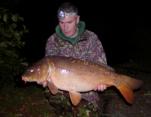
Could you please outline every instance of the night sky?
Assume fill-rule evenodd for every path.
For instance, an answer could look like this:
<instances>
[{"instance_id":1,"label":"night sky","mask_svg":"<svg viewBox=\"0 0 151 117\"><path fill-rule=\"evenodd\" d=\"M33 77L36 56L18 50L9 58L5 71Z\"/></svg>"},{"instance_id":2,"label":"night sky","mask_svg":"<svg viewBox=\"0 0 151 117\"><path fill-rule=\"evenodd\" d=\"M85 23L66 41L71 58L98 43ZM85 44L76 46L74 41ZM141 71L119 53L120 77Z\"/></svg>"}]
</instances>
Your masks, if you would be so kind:
<instances>
[{"instance_id":1,"label":"night sky","mask_svg":"<svg viewBox=\"0 0 151 117\"><path fill-rule=\"evenodd\" d=\"M70 0L78 6L81 17L81 20L85 21L87 29L95 32L99 37L105 49L109 65L110 64L119 63L123 63L128 61L132 59L133 60L137 60L146 61L150 63L151 55L151 23L149 3L141 2L133 3L128 1L115 3L116 2L103 2L99 0L88 1L84 0ZM26 46L25 53L29 60L30 61L34 61L38 59L43 57L44 55L45 44L47 39L54 31L55 27L57 24L56 12L58 7L64 0L41 0L37 1L27 0L13 0L13 2L7 6L11 7L10 8L15 10L25 19L25 23L29 31L26 41Z\"/></svg>"}]
</instances>

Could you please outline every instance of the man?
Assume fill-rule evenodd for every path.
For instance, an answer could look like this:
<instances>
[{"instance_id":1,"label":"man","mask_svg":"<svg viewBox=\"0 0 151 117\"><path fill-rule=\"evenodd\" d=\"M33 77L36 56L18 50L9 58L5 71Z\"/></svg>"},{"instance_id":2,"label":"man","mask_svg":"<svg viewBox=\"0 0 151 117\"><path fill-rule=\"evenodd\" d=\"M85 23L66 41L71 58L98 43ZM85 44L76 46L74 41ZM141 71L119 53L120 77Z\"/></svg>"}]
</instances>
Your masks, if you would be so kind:
<instances>
[{"instance_id":1,"label":"man","mask_svg":"<svg viewBox=\"0 0 151 117\"><path fill-rule=\"evenodd\" d=\"M86 29L85 28L85 23L82 21L80 21L80 16L78 15L78 11L77 7L76 7L70 3L65 3L61 5L58 10L58 15L59 25L57 26L56 27L55 33L50 36L47 41L45 51L45 56L54 56L52 55L71 57L76 58L84 60L87 60L98 64L102 64L107 65L106 56L102 45L97 35L93 32ZM99 100L99 98L96 92L93 92L89 93L83 94L82 98L92 102L95 100ZM106 89L106 85L104 84L97 86L95 90L103 91Z\"/></svg>"}]
</instances>

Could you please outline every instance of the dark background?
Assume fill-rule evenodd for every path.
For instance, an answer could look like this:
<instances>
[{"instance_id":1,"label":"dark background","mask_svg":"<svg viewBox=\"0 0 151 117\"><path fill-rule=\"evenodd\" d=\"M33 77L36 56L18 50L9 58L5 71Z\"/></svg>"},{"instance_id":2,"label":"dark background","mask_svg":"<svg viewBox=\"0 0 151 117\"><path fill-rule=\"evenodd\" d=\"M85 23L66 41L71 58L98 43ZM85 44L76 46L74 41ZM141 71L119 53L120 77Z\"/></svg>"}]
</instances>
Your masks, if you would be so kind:
<instances>
[{"instance_id":1,"label":"dark background","mask_svg":"<svg viewBox=\"0 0 151 117\"><path fill-rule=\"evenodd\" d=\"M81 17L81 20L85 21L87 29L95 32L99 36L102 43L106 52L107 58L109 64L115 64L124 63L132 60L135 61L140 61L145 64L150 64L151 54L151 25L150 10L149 3L145 2L134 2L134 3L126 1L120 2L115 2L95 0L85 1L87 0L67 0L73 2L78 6ZM39 1L33 0L2 0L1 5L9 8L19 13L24 19L26 25L30 32L26 36L26 46L24 52L30 62L33 62L43 57L44 56L45 46L46 41L50 35L54 32L55 27L57 24L57 19L56 15L57 9L60 4L66 0L37 0Z\"/></svg>"}]
</instances>

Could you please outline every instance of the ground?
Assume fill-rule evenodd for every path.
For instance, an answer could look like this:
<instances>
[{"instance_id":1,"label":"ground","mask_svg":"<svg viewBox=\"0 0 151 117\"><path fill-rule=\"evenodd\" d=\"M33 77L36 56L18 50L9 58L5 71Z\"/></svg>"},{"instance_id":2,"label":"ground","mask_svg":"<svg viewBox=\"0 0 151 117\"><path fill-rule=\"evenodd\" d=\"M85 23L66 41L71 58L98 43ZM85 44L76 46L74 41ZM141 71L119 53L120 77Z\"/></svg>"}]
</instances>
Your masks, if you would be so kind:
<instances>
[{"instance_id":1,"label":"ground","mask_svg":"<svg viewBox=\"0 0 151 117\"><path fill-rule=\"evenodd\" d=\"M46 95L49 93L49 91L35 84L23 84L19 86L15 85L11 85L11 82L10 85L4 85L4 87L1 87L0 92L0 117L72 117L73 115L73 109L70 104L69 100L62 96L58 96L58 97L54 99L52 95L51 99L47 99L51 96ZM102 105L101 109L103 110L101 113L101 117L150 117L151 115L151 84L150 86L151 80L151 72L146 70L137 68L135 64L130 64L126 65L118 65L114 67L120 72L134 77L143 80L144 84L139 90L135 91L135 102L131 105L127 104L117 91L116 89L109 89L104 92L103 93L105 99ZM77 117L88 117L88 115L92 117L98 117L95 110L90 110L93 108L87 108L87 106L82 106L78 111Z\"/></svg>"}]
</instances>

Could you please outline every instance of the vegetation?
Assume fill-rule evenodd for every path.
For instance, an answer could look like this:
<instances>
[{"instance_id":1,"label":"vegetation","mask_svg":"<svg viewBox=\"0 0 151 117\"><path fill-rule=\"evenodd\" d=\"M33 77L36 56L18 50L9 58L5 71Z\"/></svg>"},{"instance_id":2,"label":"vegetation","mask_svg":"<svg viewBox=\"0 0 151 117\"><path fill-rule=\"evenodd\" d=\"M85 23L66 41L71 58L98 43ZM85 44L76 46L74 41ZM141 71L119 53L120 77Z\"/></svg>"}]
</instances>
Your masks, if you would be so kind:
<instances>
[{"instance_id":1,"label":"vegetation","mask_svg":"<svg viewBox=\"0 0 151 117\"><path fill-rule=\"evenodd\" d=\"M20 16L19 15L14 13L9 10L4 8L0 8L0 82L0 86L6 82L10 82L10 80L14 80L14 78L20 74L23 70L23 65L24 67L23 61L24 63L24 58L25 57L21 56L21 51L25 44L25 42L23 41L25 33L29 32L28 31L26 28L26 26L24 24L24 19Z\"/></svg>"}]
</instances>

